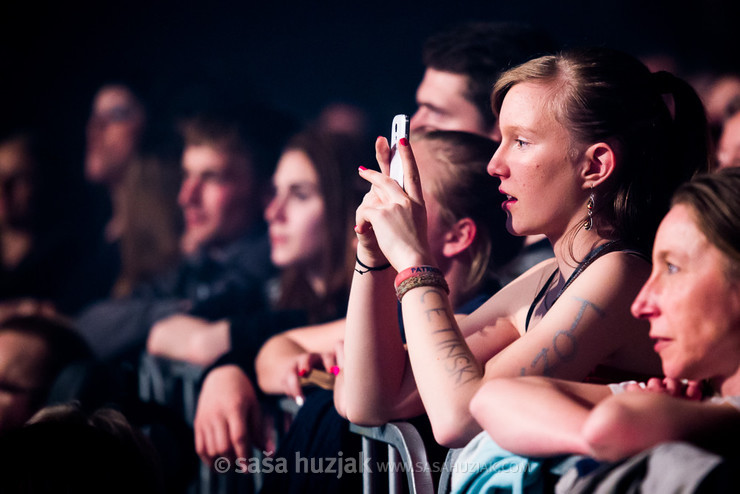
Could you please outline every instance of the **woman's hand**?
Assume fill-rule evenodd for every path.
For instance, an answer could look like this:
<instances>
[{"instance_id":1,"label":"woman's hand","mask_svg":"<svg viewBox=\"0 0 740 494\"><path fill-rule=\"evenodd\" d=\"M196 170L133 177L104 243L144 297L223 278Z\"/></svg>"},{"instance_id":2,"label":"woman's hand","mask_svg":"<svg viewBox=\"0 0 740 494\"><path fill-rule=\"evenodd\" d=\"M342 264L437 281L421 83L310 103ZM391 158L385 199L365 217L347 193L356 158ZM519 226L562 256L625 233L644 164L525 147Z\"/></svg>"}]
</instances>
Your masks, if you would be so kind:
<instances>
[{"instance_id":1,"label":"woman's hand","mask_svg":"<svg viewBox=\"0 0 740 494\"><path fill-rule=\"evenodd\" d=\"M355 230L359 238L358 257L366 265L375 266L390 262L397 271L416 265L427 264L435 264L428 247L426 211L417 164L407 140L400 140L398 148L404 167L405 192L389 175L389 148L386 138L379 137L376 141L376 157L382 173L363 168L359 169L361 177L371 183L372 187L357 210Z\"/></svg>"},{"instance_id":2,"label":"woman's hand","mask_svg":"<svg viewBox=\"0 0 740 494\"><path fill-rule=\"evenodd\" d=\"M673 397L682 398L699 401L702 397L701 384L699 381L684 381L667 377L662 379L658 378L653 378L649 379L645 386L638 383L631 383L626 386L626 391L634 391L649 392L668 395Z\"/></svg>"},{"instance_id":3,"label":"woman's hand","mask_svg":"<svg viewBox=\"0 0 740 494\"><path fill-rule=\"evenodd\" d=\"M317 353L313 353L307 352L300 355L296 356L294 364L286 374L282 380L283 386L282 392L297 401L300 405L304 398L300 378L307 375L313 369L322 369L335 375L338 373L337 359L335 352Z\"/></svg>"},{"instance_id":4,"label":"woman's hand","mask_svg":"<svg viewBox=\"0 0 740 494\"><path fill-rule=\"evenodd\" d=\"M255 446L259 448L263 447L261 411L252 383L240 368L234 365L226 365L212 370L205 379L199 396L194 423L196 450L202 461L210 466L217 457L226 457L232 460L239 458L249 458L251 454L250 447Z\"/></svg>"}]
</instances>

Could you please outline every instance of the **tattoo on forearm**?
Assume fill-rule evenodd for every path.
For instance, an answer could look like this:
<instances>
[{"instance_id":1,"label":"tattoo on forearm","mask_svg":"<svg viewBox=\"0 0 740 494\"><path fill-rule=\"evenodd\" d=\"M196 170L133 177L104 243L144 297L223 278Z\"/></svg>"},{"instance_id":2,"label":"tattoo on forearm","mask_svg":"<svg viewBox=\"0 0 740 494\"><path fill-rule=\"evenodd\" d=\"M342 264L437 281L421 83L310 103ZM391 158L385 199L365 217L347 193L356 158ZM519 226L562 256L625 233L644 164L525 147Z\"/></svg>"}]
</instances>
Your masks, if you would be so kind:
<instances>
[{"instance_id":1,"label":"tattoo on forearm","mask_svg":"<svg viewBox=\"0 0 740 494\"><path fill-rule=\"evenodd\" d=\"M431 334L445 334L445 339L437 343L436 346L440 353L440 358L443 362L444 368L448 374L454 381L456 385L461 385L477 377L478 373L477 363L471 353L462 337L450 324L454 317L448 309L441 294L435 290L426 290L421 297L421 303L433 305L424 311L429 322L438 322L441 327L433 330Z\"/></svg>"},{"instance_id":2,"label":"tattoo on forearm","mask_svg":"<svg viewBox=\"0 0 740 494\"><path fill-rule=\"evenodd\" d=\"M573 297L573 299L580 302L581 306L573 322L568 330L563 330L557 331L553 337L551 347L544 347L537 353L530 366L530 370L537 368L540 363L542 370L541 375L550 377L558 364L571 361L575 358L578 350L578 342L575 331L583 316L588 308L593 309L599 317L604 317L605 312L591 302L585 299L577 297ZM549 358L549 352L551 348L555 356L553 363ZM519 373L523 376L527 374L527 369L522 367Z\"/></svg>"},{"instance_id":3,"label":"tattoo on forearm","mask_svg":"<svg viewBox=\"0 0 740 494\"><path fill-rule=\"evenodd\" d=\"M476 369L472 357L464 343L457 337L452 338L438 343L437 347L443 354L444 366L449 375L454 378L456 384L462 384L475 377Z\"/></svg>"}]
</instances>

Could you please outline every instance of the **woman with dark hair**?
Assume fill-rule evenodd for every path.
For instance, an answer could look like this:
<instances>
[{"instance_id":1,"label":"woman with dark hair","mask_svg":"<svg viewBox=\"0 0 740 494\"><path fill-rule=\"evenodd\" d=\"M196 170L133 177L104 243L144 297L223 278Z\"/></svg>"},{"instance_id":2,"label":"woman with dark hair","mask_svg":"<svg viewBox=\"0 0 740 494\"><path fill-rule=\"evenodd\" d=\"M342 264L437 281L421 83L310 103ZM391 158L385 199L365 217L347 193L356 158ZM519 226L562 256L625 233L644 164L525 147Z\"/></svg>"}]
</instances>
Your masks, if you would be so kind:
<instances>
[{"instance_id":1,"label":"woman with dark hair","mask_svg":"<svg viewBox=\"0 0 740 494\"><path fill-rule=\"evenodd\" d=\"M263 214L269 226L271 260L280 274L267 282L265 289L268 307L235 317L211 322L194 316L179 314L154 326L150 333L147 348L153 355L186 361L199 365L210 365L225 353L231 351L235 354L246 352L245 362L251 362L263 340L280 330L309 323L324 322L344 315L353 256L353 241L351 233L354 209L359 202L364 187L351 168L363 155L361 145L350 138L309 128L291 138L285 146L273 178L273 195ZM246 302L257 305L254 300Z\"/></svg>"},{"instance_id":2,"label":"woman with dark hair","mask_svg":"<svg viewBox=\"0 0 740 494\"><path fill-rule=\"evenodd\" d=\"M305 312L307 323L321 322L344 313L354 258L354 236L351 230L354 220L354 207L359 204L364 186L356 177L352 165L363 156L356 141L351 138L317 130L308 130L293 137L286 145L273 178L273 196L265 211L265 217L269 224L272 262L281 270L276 309L297 309ZM317 212L309 209L311 198L316 202ZM299 169L303 173L304 181L297 179ZM291 216L299 213L305 217Z\"/></svg>"},{"instance_id":3,"label":"woman with dark hair","mask_svg":"<svg viewBox=\"0 0 740 494\"><path fill-rule=\"evenodd\" d=\"M358 261L375 269L363 276L355 275L348 308L344 366L345 394L342 406L351 422L377 424L427 411L438 442L450 446L462 446L482 431L468 409L472 398L485 382L497 376L546 375L575 380L622 380L626 376L655 375L661 372L643 322L631 318L628 307L649 273L648 253L659 220L667 209L672 192L681 183L708 166L706 121L701 101L686 83L666 73L653 73L631 56L599 48L536 58L504 73L493 90L494 109L498 114L503 141L488 165L488 173L500 179L509 231L517 235L544 234L552 244L556 258L542 262L503 288L468 318L455 318L450 306L446 281L430 253L425 234L425 204L411 147L406 142L399 146L405 167L406 191L388 177L388 146L382 138L376 142L377 157L384 174L361 169L359 174L373 184L357 213ZM398 322L389 307L401 300L407 347L398 338ZM662 98L671 96L670 107Z\"/></svg>"},{"instance_id":4,"label":"woman with dark hair","mask_svg":"<svg viewBox=\"0 0 740 494\"><path fill-rule=\"evenodd\" d=\"M248 449L229 443L229 428L242 427L245 446L251 442L247 434L261 434L263 429L259 421L260 408L256 398L254 359L264 341L276 333L290 328L338 319L344 316L354 255L352 228L355 209L366 189L355 173L355 164L363 160L362 146L350 138L310 128L294 136L285 146L272 179L273 188L272 197L264 212L269 229L272 264L280 269L280 276L266 286L270 305L263 310L239 318L211 323L201 323L197 337L189 347L203 349L200 363L208 363L227 350L206 376L202 388L195 421L197 451L235 451L237 457L249 457ZM226 421L224 409L239 409L239 423ZM226 324L229 337L224 345L214 327ZM215 346L208 340L217 339ZM220 349L220 353L213 352L213 348Z\"/></svg>"},{"instance_id":5,"label":"woman with dark hair","mask_svg":"<svg viewBox=\"0 0 740 494\"><path fill-rule=\"evenodd\" d=\"M496 143L485 137L464 132L442 131L414 134L412 139L416 147L423 189L428 195L428 237L435 258L449 281L451 302L457 314L468 314L500 288L495 270L510 260L521 245L521 238L509 235L505 228L506 215L501 210L481 207L486 198L498 194L495 181L485 173L485 165L496 148ZM349 431L349 423L336 412L334 405L335 395L341 395L341 388L328 391L305 385L304 378L311 379L315 376L313 368L328 371L341 379L341 350L345 321L339 320L328 324L296 328L274 336L263 345L255 363L260 389L266 393L291 396L301 405L290 429L282 439L274 458L284 459L293 475L266 475L262 492L354 492L361 488L360 472L346 472L341 476L327 472L302 472L295 459L300 456L314 459L323 458L356 457L360 451L360 437ZM447 450L432 443L426 418L422 416L412 422L429 442L429 456L442 462ZM202 455L209 464L215 458L216 450ZM239 420L239 415L231 414L233 420ZM231 441L238 442L238 437L232 436Z\"/></svg>"}]
</instances>

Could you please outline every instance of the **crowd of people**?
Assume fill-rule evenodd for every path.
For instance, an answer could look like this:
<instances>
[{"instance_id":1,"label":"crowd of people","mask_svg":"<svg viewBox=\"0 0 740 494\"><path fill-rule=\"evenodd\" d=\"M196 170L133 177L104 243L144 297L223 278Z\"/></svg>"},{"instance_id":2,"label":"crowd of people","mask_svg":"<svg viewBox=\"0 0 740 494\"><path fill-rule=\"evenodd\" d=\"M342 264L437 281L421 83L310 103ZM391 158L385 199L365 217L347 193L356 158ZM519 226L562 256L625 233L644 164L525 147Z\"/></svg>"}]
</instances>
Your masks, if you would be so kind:
<instances>
[{"instance_id":1,"label":"crowd of people","mask_svg":"<svg viewBox=\"0 0 740 494\"><path fill-rule=\"evenodd\" d=\"M453 448L451 491L593 492L600 483L648 482L669 491L676 482L719 489L740 481L717 466L737 462L736 435L740 427L740 126L740 76L724 73L713 87L658 69L630 54L602 47L561 49L547 33L524 24L466 23L428 38L409 137L399 142L405 186L390 179L390 149L386 137L369 140L363 109L337 104L304 123L258 103L219 102L164 117L136 82L107 80L91 98L80 187L54 163L54 151L38 128L10 124L0 137L0 356L0 455L8 472L0 475L0 486L48 493L63 481L70 489L93 492L114 482L78 465L93 461L98 448L132 470L110 489L181 493L199 472L196 456L210 469L223 457L236 464L260 450L289 465L261 476L260 492L358 492L363 475L298 471L298 458L355 458L362 446L349 424L378 425L405 419L419 429L431 459L442 462ZM143 355L194 365L202 370L193 421L138 396L138 368ZM63 455L68 444L68 456L54 471L54 482L40 481L22 460L38 450ZM288 425L269 416L277 397L290 397L299 408ZM526 464L516 479L498 465ZM680 462L711 457L704 471ZM646 461L663 462L665 472L638 468Z\"/></svg>"}]
</instances>

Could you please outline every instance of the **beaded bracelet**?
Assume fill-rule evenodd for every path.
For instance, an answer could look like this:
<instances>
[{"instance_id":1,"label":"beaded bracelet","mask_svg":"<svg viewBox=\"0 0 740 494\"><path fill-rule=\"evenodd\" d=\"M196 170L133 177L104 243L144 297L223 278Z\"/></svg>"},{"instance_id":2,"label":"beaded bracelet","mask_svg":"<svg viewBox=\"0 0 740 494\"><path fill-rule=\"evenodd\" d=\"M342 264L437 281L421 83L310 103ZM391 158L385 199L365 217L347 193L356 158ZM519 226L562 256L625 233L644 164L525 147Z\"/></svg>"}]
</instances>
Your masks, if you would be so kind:
<instances>
[{"instance_id":1,"label":"beaded bracelet","mask_svg":"<svg viewBox=\"0 0 740 494\"><path fill-rule=\"evenodd\" d=\"M445 279L440 270L434 268L434 271L428 271L410 275L410 276L400 282L396 288L396 294L400 303L405 294L410 290L414 288L426 286L437 287L442 288L449 295L449 288Z\"/></svg>"},{"instance_id":2,"label":"beaded bracelet","mask_svg":"<svg viewBox=\"0 0 740 494\"><path fill-rule=\"evenodd\" d=\"M394 285L397 290L403 281L409 278L418 274L427 273L436 273L443 277L443 274L441 270L433 266L425 265L420 266L416 266L407 268L398 273L395 278Z\"/></svg>"}]
</instances>

